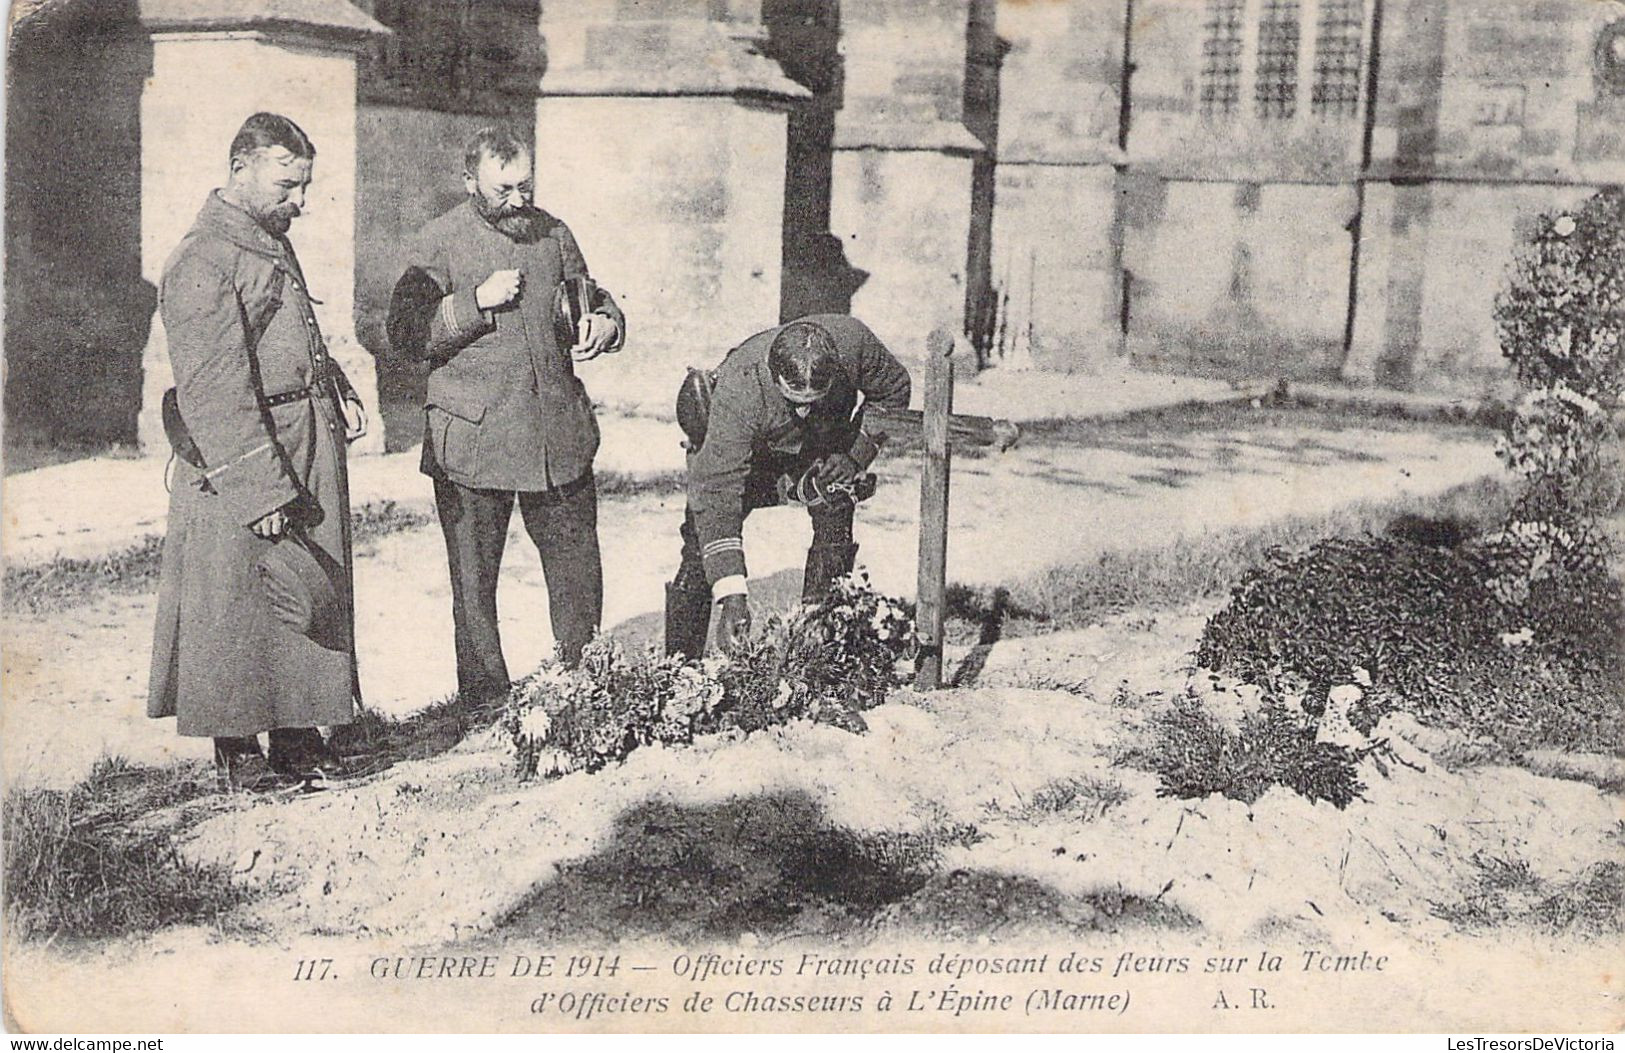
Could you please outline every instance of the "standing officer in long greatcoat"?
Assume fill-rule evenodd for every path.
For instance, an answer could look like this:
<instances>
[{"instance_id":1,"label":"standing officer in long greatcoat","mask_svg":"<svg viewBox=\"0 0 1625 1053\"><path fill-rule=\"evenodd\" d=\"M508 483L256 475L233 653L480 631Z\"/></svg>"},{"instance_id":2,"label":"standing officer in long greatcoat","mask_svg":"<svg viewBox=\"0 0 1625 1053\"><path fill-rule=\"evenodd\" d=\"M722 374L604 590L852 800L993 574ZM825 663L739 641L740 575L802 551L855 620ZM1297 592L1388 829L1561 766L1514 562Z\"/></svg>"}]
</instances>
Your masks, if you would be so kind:
<instances>
[{"instance_id":1,"label":"standing officer in long greatcoat","mask_svg":"<svg viewBox=\"0 0 1625 1053\"><path fill-rule=\"evenodd\" d=\"M532 153L525 143L503 128L484 128L467 145L464 157L466 201L427 224L406 244L401 275L392 296L387 327L394 350L429 361L422 471L433 479L437 510L446 541L452 591L459 696L471 704L507 693L510 684L498 630L496 586L515 500L527 532L541 554L554 638L563 661L573 663L598 627L602 612L602 573L597 531L597 494L591 465L600 440L591 402L573 366L623 345L626 320L608 292L593 285L575 239L563 221L534 206ZM579 293L578 310L563 327L557 307L562 289Z\"/></svg>"},{"instance_id":2,"label":"standing officer in long greatcoat","mask_svg":"<svg viewBox=\"0 0 1625 1053\"><path fill-rule=\"evenodd\" d=\"M224 781L237 788L263 788L333 763L318 728L350 723L358 697L355 662L346 442L366 429L358 398L325 347L299 263L285 234L304 204L316 150L300 127L281 115L258 113L247 120L231 144L229 183L209 195L194 225L166 264L160 289L160 309L176 381L172 441L188 455L176 459L162 564L148 706L150 717L176 716L180 735L214 737L216 765ZM301 597L327 609L322 631L300 631L279 611L265 575L279 560L318 570ZM269 731L269 759L262 754L257 735Z\"/></svg>"}]
</instances>

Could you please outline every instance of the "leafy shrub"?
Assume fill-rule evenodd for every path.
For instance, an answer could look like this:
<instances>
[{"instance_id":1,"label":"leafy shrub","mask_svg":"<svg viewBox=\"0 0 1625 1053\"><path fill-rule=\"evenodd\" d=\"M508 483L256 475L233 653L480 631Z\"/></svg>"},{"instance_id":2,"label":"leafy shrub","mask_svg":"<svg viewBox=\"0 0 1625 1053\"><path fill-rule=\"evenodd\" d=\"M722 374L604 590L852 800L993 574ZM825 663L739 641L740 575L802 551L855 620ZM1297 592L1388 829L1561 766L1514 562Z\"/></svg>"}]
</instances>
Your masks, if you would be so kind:
<instances>
[{"instance_id":1,"label":"leafy shrub","mask_svg":"<svg viewBox=\"0 0 1625 1053\"><path fill-rule=\"evenodd\" d=\"M1505 614L1482 581L1481 567L1463 553L1368 535L1362 538L1333 538L1316 543L1301 555L1275 548L1266 554L1264 564L1247 572L1232 593L1231 600L1206 626L1197 651L1198 665L1285 694L1284 673L1302 677L1311 709L1319 709L1333 685L1353 682L1356 668L1367 670L1377 688L1429 699L1445 686L1435 677L1478 641L1508 628Z\"/></svg>"},{"instance_id":2,"label":"leafy shrub","mask_svg":"<svg viewBox=\"0 0 1625 1053\"><path fill-rule=\"evenodd\" d=\"M1313 709L1334 685L1369 678L1363 719L1372 722L1387 708L1403 708L1428 721L1487 735L1506 748L1546 745L1617 748L1625 739L1620 687L1625 681L1625 612L1619 581L1610 574L1612 550L1601 520L1617 511L1625 485L1617 423L1625 366L1625 196L1615 189L1596 194L1575 212L1539 216L1494 310L1503 350L1528 392L1508 423L1497 452L1524 484L1499 530L1471 539L1464 524L1401 522L1395 537L1321 541L1300 556L1275 551L1233 591L1229 605L1206 626L1197 661L1258 684L1276 699L1300 689Z\"/></svg>"},{"instance_id":3,"label":"leafy shrub","mask_svg":"<svg viewBox=\"0 0 1625 1053\"><path fill-rule=\"evenodd\" d=\"M1498 539L1501 547L1497 587L1509 603L1523 602L1529 588L1556 571L1579 572L1604 566L1612 552L1597 520L1615 512L1625 491L1625 473L1616 421L1625 379L1625 193L1613 188L1596 194L1575 210L1539 216L1515 260L1508 286L1496 299L1495 318L1502 349L1527 391L1497 448L1499 456L1525 480L1525 490Z\"/></svg>"},{"instance_id":4,"label":"leafy shrub","mask_svg":"<svg viewBox=\"0 0 1625 1053\"><path fill-rule=\"evenodd\" d=\"M862 578L839 581L827 600L768 620L735 655L692 661L679 657L627 656L617 644L602 636L588 645L574 671L551 665L516 685L502 722L513 743L517 772L522 778L600 768L649 743L680 744L692 742L695 736L733 730L746 733L805 717L857 731L866 729L859 711L878 705L897 682L897 663L912 653L914 642L912 616L903 605L879 595Z\"/></svg>"},{"instance_id":5,"label":"leafy shrub","mask_svg":"<svg viewBox=\"0 0 1625 1053\"><path fill-rule=\"evenodd\" d=\"M1389 710L1402 709L1429 723L1472 731L1515 749L1544 744L1612 747L1625 729L1618 693L1625 670L1619 639L1624 631L1619 584L1605 574L1577 571L1546 576L1517 608L1502 604L1492 588L1494 557L1477 548L1438 549L1394 537L1323 540L1301 555L1275 550L1236 587L1228 605L1207 623L1197 651L1198 665L1259 685L1276 702L1299 694L1310 712L1319 712L1334 685L1370 681L1359 722L1368 727Z\"/></svg>"},{"instance_id":6,"label":"leafy shrub","mask_svg":"<svg viewBox=\"0 0 1625 1053\"><path fill-rule=\"evenodd\" d=\"M1197 697L1189 693L1175 698L1171 707L1151 718L1152 745L1138 759L1160 777L1159 796L1201 798L1216 793L1251 805L1273 786L1281 785L1313 801L1326 800L1342 810L1365 790L1354 766L1368 752L1316 741L1317 725L1312 718L1271 701L1245 716L1238 733L1217 722Z\"/></svg>"}]
</instances>

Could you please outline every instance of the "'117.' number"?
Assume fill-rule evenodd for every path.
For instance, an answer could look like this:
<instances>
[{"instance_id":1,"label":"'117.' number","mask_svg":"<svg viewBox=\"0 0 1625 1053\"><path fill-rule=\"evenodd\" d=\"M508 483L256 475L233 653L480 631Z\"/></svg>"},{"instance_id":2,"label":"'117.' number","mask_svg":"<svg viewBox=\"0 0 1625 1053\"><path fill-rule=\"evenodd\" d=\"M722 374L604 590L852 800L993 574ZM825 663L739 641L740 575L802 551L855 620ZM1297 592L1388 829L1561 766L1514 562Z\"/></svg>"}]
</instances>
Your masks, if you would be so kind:
<instances>
[{"instance_id":1,"label":"'117.' number","mask_svg":"<svg viewBox=\"0 0 1625 1053\"><path fill-rule=\"evenodd\" d=\"M330 958L302 960L297 963L294 981L324 980L330 978L330 971L334 960Z\"/></svg>"}]
</instances>

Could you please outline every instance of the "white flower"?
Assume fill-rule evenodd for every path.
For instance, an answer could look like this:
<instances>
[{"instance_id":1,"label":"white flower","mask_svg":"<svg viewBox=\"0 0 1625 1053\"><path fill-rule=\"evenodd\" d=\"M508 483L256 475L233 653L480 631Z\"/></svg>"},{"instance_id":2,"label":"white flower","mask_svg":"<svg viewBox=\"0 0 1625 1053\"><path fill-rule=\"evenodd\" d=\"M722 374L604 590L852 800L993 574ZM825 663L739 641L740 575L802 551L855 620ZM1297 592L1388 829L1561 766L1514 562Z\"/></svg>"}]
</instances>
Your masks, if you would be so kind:
<instances>
[{"instance_id":1,"label":"white flower","mask_svg":"<svg viewBox=\"0 0 1625 1053\"><path fill-rule=\"evenodd\" d=\"M1553 231L1560 237L1566 238L1573 234L1576 228L1576 222L1572 216L1566 214L1559 217L1555 222L1553 226Z\"/></svg>"},{"instance_id":2,"label":"white flower","mask_svg":"<svg viewBox=\"0 0 1625 1053\"><path fill-rule=\"evenodd\" d=\"M1361 687L1368 688L1372 686L1372 678L1369 672L1365 668L1356 666L1352 671L1352 678L1355 683Z\"/></svg>"},{"instance_id":3,"label":"white flower","mask_svg":"<svg viewBox=\"0 0 1625 1053\"><path fill-rule=\"evenodd\" d=\"M1338 745L1353 749L1363 748L1368 742L1353 726L1350 719L1350 710L1363 697L1363 692L1356 685L1346 684L1333 687L1329 693L1327 703L1317 727L1316 742Z\"/></svg>"},{"instance_id":4,"label":"white flower","mask_svg":"<svg viewBox=\"0 0 1625 1053\"><path fill-rule=\"evenodd\" d=\"M520 718L520 724L521 732L528 737L539 742L545 741L551 729L551 719L546 710L538 706L530 709Z\"/></svg>"},{"instance_id":5,"label":"white flower","mask_svg":"<svg viewBox=\"0 0 1625 1053\"><path fill-rule=\"evenodd\" d=\"M1344 684L1332 687L1328 694L1328 703L1341 709L1345 710L1360 701L1364 693L1359 687L1353 684Z\"/></svg>"},{"instance_id":6,"label":"white flower","mask_svg":"<svg viewBox=\"0 0 1625 1053\"><path fill-rule=\"evenodd\" d=\"M1500 641L1503 646L1510 647L1518 647L1526 645L1532 642L1534 637L1534 630L1530 627L1525 627L1516 632L1504 632L1500 634Z\"/></svg>"},{"instance_id":7,"label":"white flower","mask_svg":"<svg viewBox=\"0 0 1625 1053\"><path fill-rule=\"evenodd\" d=\"M777 693L771 702L773 708L780 709L787 705L791 699L793 694L793 690L790 684L787 680L781 679Z\"/></svg>"},{"instance_id":8,"label":"white flower","mask_svg":"<svg viewBox=\"0 0 1625 1053\"><path fill-rule=\"evenodd\" d=\"M574 683L568 671L556 665L548 664L541 667L534 676L534 688L539 691L548 691L556 693L567 691Z\"/></svg>"}]
</instances>

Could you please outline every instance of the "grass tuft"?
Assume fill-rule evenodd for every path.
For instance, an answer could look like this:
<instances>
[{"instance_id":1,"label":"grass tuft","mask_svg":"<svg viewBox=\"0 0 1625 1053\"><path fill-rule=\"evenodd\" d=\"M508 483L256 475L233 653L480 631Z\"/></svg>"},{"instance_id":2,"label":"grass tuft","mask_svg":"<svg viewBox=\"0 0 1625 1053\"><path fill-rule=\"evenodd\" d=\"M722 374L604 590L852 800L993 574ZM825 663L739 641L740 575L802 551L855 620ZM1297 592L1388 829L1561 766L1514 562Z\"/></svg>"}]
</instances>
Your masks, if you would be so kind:
<instances>
[{"instance_id":1,"label":"grass tuft","mask_svg":"<svg viewBox=\"0 0 1625 1053\"><path fill-rule=\"evenodd\" d=\"M1052 818L1074 819L1087 822L1100 819L1110 809L1127 801L1131 795L1119 782L1086 774L1053 780L1043 785L1028 798L1017 797L1017 803L1009 806L998 800L988 802L984 809L990 818L1025 824L1039 823Z\"/></svg>"},{"instance_id":2,"label":"grass tuft","mask_svg":"<svg viewBox=\"0 0 1625 1053\"><path fill-rule=\"evenodd\" d=\"M14 787L4 797L5 911L9 929L23 940L62 936L106 938L146 932L177 923L221 923L228 913L251 898L256 891L234 879L227 866L190 864L177 854L173 830L187 804L214 793L213 773L204 767L159 769L103 758L84 781L66 790Z\"/></svg>"},{"instance_id":3,"label":"grass tuft","mask_svg":"<svg viewBox=\"0 0 1625 1053\"><path fill-rule=\"evenodd\" d=\"M1130 753L1124 761L1154 772L1160 777L1159 797L1202 798L1216 794L1251 805L1277 784L1314 801L1326 800L1341 810L1360 797L1366 788L1356 775L1356 764L1363 754L1338 745L1316 741L1316 721L1272 702L1245 716L1238 733L1215 721L1196 696L1188 693L1175 698L1171 707L1152 715L1150 746Z\"/></svg>"},{"instance_id":4,"label":"grass tuft","mask_svg":"<svg viewBox=\"0 0 1625 1053\"><path fill-rule=\"evenodd\" d=\"M7 567L4 573L4 597L7 609L34 615L54 613L86 605L109 595L135 595L157 591L164 538L151 534L130 547L103 556L85 559L60 557L39 564ZM390 500L369 503L352 510L352 542L356 557L372 554L378 541L392 535L422 529L435 522L433 511ZM649 494L674 494L682 491L685 480L680 472L641 477L610 471L598 476L599 497L623 498Z\"/></svg>"},{"instance_id":5,"label":"grass tuft","mask_svg":"<svg viewBox=\"0 0 1625 1053\"><path fill-rule=\"evenodd\" d=\"M464 702L455 694L404 717L392 717L371 708L362 708L354 721L335 730L336 746L344 752L363 753L378 764L389 764L432 757L452 749L470 734L495 725L503 712L509 698L500 694L475 702Z\"/></svg>"},{"instance_id":6,"label":"grass tuft","mask_svg":"<svg viewBox=\"0 0 1625 1053\"><path fill-rule=\"evenodd\" d=\"M1480 854L1471 860L1478 870L1467 892L1459 901L1433 904L1432 913L1461 929L1469 931L1520 925L1553 935L1612 936L1625 930L1625 865L1617 861L1596 862L1568 881L1553 882L1540 878L1523 859Z\"/></svg>"},{"instance_id":7,"label":"grass tuft","mask_svg":"<svg viewBox=\"0 0 1625 1053\"><path fill-rule=\"evenodd\" d=\"M366 504L352 511L352 546L356 556L370 554L379 540L391 535L422 529L434 521L433 512L403 505L393 499Z\"/></svg>"},{"instance_id":8,"label":"grass tuft","mask_svg":"<svg viewBox=\"0 0 1625 1053\"><path fill-rule=\"evenodd\" d=\"M148 536L136 545L101 557L90 559L57 558L45 563L5 568L4 591L6 605L9 610L35 614L56 612L83 605L109 593L130 594L156 591L163 541L159 536Z\"/></svg>"},{"instance_id":9,"label":"grass tuft","mask_svg":"<svg viewBox=\"0 0 1625 1053\"><path fill-rule=\"evenodd\" d=\"M686 488L686 473L681 471L669 471L649 475L625 473L616 471L595 472L596 487L599 498L623 498L647 495L673 495L683 493Z\"/></svg>"}]
</instances>

